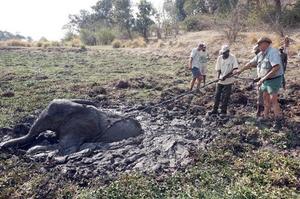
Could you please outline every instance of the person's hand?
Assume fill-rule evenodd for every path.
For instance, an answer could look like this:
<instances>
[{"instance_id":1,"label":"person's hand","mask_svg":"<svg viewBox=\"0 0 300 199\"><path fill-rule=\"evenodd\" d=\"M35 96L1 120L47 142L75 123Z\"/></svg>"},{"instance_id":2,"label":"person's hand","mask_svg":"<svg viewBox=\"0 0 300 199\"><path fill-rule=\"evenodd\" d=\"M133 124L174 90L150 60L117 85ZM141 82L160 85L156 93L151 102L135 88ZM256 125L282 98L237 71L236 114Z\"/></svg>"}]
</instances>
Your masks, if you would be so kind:
<instances>
[{"instance_id":1,"label":"person's hand","mask_svg":"<svg viewBox=\"0 0 300 199\"><path fill-rule=\"evenodd\" d=\"M255 83L259 82L261 79L262 78L256 78L252 81Z\"/></svg>"},{"instance_id":2,"label":"person's hand","mask_svg":"<svg viewBox=\"0 0 300 199\"><path fill-rule=\"evenodd\" d=\"M263 85L264 79L262 79L264 78L260 79L257 83L258 88L261 87L262 83Z\"/></svg>"},{"instance_id":3,"label":"person's hand","mask_svg":"<svg viewBox=\"0 0 300 199\"><path fill-rule=\"evenodd\" d=\"M233 71L233 75L237 75L237 76L241 74L242 71L240 70L242 69L238 69Z\"/></svg>"},{"instance_id":4,"label":"person's hand","mask_svg":"<svg viewBox=\"0 0 300 199\"><path fill-rule=\"evenodd\" d=\"M192 67L189 65L187 66L188 70L192 70Z\"/></svg>"},{"instance_id":5,"label":"person's hand","mask_svg":"<svg viewBox=\"0 0 300 199\"><path fill-rule=\"evenodd\" d=\"M222 77L222 79L220 76L219 80L223 81L227 78Z\"/></svg>"}]
</instances>

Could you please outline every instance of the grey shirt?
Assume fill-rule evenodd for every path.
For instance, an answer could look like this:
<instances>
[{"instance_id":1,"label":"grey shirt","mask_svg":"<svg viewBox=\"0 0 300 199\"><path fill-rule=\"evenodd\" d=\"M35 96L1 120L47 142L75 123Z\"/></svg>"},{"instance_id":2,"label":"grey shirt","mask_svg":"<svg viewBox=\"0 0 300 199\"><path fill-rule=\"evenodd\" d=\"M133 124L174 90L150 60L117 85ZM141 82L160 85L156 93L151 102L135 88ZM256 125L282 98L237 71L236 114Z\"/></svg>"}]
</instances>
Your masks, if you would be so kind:
<instances>
[{"instance_id":1,"label":"grey shirt","mask_svg":"<svg viewBox=\"0 0 300 199\"><path fill-rule=\"evenodd\" d=\"M274 66L279 65L280 65L280 69L278 70L277 74L270 78L278 77L284 74L283 67L283 65L279 51L277 49L270 47L264 52L265 53L261 52L258 54L250 61L251 63L252 64L257 66L257 71L258 77L263 77L269 73Z\"/></svg>"}]
</instances>

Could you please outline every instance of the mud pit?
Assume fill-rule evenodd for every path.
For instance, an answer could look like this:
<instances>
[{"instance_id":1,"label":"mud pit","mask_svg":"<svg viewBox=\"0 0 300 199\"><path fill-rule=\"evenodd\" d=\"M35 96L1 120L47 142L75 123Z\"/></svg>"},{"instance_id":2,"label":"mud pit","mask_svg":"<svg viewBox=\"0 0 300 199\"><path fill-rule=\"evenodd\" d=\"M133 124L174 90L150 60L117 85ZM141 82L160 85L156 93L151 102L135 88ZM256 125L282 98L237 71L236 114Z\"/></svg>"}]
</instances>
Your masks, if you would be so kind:
<instances>
[{"instance_id":1,"label":"mud pit","mask_svg":"<svg viewBox=\"0 0 300 199\"><path fill-rule=\"evenodd\" d=\"M43 166L42 170L46 172L52 172L59 173L64 177L80 182L85 179L91 179L99 176L105 182L127 172L137 171L145 173L156 173L159 175L163 173L171 173L178 170L184 170L195 162L197 162L197 151L205 151L220 133L222 129L226 131L235 131L240 132L238 128L252 120L248 113L254 113L255 109L255 98L247 98L246 104L242 93L237 90L238 96L233 99L231 106L235 106L235 111L231 108L231 118L228 120L220 120L220 118L205 118L205 112L211 108L214 88L211 87L205 90L206 96L200 93L192 96L187 96L174 103L170 103L158 108L143 109L155 104L139 105L126 104L123 102L114 100L102 102L101 110L115 114L122 115L128 110L137 109L145 111L138 111L130 112L140 123L144 131L143 135L118 142L110 143L88 143L81 146L79 152L71 154L67 156L57 156L54 151L29 155L25 157L35 162L41 162ZM171 98L178 95L182 94L185 90L177 89L165 90L157 103ZM49 145L49 140L44 142ZM3 132L7 137L9 134Z\"/></svg>"},{"instance_id":2,"label":"mud pit","mask_svg":"<svg viewBox=\"0 0 300 199\"><path fill-rule=\"evenodd\" d=\"M202 109L196 106L189 109L179 104L176 106L161 108L155 108L147 111L136 111L130 113L141 123L144 134L137 137L130 138L122 141L110 143L87 143L81 146L79 152L64 156L57 155L55 150L51 150L44 152L29 154L25 156L33 161L43 163L45 169L48 171L54 170L59 172L66 177L76 180L92 178L101 176L105 179L116 176L121 173L133 171L162 173L163 172L171 172L183 169L192 164L196 159L196 151L201 150L205 150L206 144L209 144L218 133L213 128L208 127L210 122L217 124L213 121L208 121L201 115L195 119L195 115L191 114L191 110L198 111ZM117 110L113 109L102 109L102 111L120 114L124 113L124 109L121 108ZM42 142L46 145L50 145L49 139ZM6 134L5 139L8 139L9 135L7 132L1 132ZM16 128L20 131L20 126Z\"/></svg>"}]
</instances>

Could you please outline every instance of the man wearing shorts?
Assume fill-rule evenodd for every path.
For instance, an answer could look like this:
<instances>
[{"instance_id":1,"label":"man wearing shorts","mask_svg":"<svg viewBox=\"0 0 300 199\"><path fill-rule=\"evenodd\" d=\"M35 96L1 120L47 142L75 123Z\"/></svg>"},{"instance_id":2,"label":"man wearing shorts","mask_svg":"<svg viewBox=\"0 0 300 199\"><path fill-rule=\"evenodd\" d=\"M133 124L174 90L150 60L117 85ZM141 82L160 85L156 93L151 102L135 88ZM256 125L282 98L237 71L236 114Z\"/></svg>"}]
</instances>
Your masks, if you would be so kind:
<instances>
[{"instance_id":1,"label":"man wearing shorts","mask_svg":"<svg viewBox=\"0 0 300 199\"><path fill-rule=\"evenodd\" d=\"M257 67L258 76L261 77L257 84L261 92L263 92L264 110L263 119L268 119L270 115L271 108L273 109L275 117L275 123L273 127L273 131L278 131L282 126L282 114L280 106L278 100L278 94L279 90L282 86L283 66L279 52L277 49L271 47L272 41L267 37L263 37L258 40L257 44L259 45L261 52L254 57L246 66L236 72L235 74L239 74L244 71L253 67Z\"/></svg>"},{"instance_id":2,"label":"man wearing shorts","mask_svg":"<svg viewBox=\"0 0 300 199\"><path fill-rule=\"evenodd\" d=\"M192 91L195 83L197 80L197 89L201 88L200 87L200 84L202 79L202 75L200 70L201 66L200 60L201 54L203 47L203 43L200 43L197 48L192 49L191 56L190 54L189 68L192 72L193 79L191 81L190 86L190 90Z\"/></svg>"}]
</instances>

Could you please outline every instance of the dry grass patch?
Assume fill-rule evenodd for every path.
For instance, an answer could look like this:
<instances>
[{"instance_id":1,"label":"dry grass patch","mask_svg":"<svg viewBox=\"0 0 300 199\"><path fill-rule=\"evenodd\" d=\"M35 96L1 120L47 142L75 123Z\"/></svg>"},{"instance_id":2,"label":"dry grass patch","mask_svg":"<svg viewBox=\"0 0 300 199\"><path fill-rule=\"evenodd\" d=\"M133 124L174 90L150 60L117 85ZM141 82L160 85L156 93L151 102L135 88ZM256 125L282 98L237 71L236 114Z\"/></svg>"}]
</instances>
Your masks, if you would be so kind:
<instances>
[{"instance_id":1,"label":"dry grass patch","mask_svg":"<svg viewBox=\"0 0 300 199\"><path fill-rule=\"evenodd\" d=\"M26 41L18 40L12 39L14 40L9 40L0 42L0 46L5 47L32 47L32 44L31 43Z\"/></svg>"},{"instance_id":2,"label":"dry grass patch","mask_svg":"<svg viewBox=\"0 0 300 199\"><path fill-rule=\"evenodd\" d=\"M122 43L125 43L120 40L114 40L112 43L112 47L115 48L120 48L124 46L124 44Z\"/></svg>"}]
</instances>

